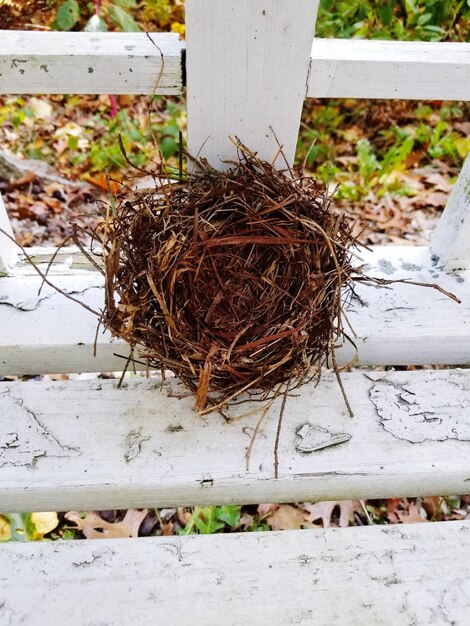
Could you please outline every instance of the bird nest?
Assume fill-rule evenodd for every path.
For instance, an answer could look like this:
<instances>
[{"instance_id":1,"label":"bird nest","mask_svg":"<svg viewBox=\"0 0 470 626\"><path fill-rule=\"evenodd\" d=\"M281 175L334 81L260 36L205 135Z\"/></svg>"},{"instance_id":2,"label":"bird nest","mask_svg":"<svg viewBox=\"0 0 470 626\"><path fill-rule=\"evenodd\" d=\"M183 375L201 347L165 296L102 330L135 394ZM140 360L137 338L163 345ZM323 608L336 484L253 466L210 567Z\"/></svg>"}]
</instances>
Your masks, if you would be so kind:
<instances>
[{"instance_id":1,"label":"bird nest","mask_svg":"<svg viewBox=\"0 0 470 626\"><path fill-rule=\"evenodd\" d=\"M357 244L350 222L332 210L330 197L313 178L304 176L294 177L290 171L282 172L241 146L238 160L225 172L216 171L204 162L198 164L197 172L178 183L156 178L155 189L124 194L112 207L107 205L101 223L92 234L101 247L105 279L105 306L100 320L114 336L125 340L152 369L170 370L195 393L197 410L208 412L232 401L244 391L254 389L270 392L288 381L291 389L319 375L322 366L331 362L337 371L334 353L336 341L342 336L342 302L352 283L351 249Z\"/></svg>"},{"instance_id":2,"label":"bird nest","mask_svg":"<svg viewBox=\"0 0 470 626\"><path fill-rule=\"evenodd\" d=\"M354 344L343 328L343 304L354 292L355 282L379 285L403 283L433 288L459 303L458 297L437 285L404 279L390 280L366 275L351 261L359 244L353 233L353 225L332 208L332 198L313 178L287 171L280 171L239 144L239 157L226 172L218 172L201 160L194 174L184 178L180 167L178 182L169 182L163 166L154 177L154 189L143 191L128 190L103 207L101 222L95 227L73 224L72 239L105 279L105 306L100 312L55 285L20 245L24 256L48 285L93 313L113 335L126 341L131 348L128 364L139 354L149 368L174 372L196 396L196 408L202 413L221 409L249 389L264 391L262 398L274 399L284 390L281 418L288 391L319 377L325 364L334 368L347 408L353 414L342 385L334 348L346 338ZM82 234L89 235L92 243L87 249L82 242ZM14 242L10 234L0 228L0 233Z\"/></svg>"}]
</instances>

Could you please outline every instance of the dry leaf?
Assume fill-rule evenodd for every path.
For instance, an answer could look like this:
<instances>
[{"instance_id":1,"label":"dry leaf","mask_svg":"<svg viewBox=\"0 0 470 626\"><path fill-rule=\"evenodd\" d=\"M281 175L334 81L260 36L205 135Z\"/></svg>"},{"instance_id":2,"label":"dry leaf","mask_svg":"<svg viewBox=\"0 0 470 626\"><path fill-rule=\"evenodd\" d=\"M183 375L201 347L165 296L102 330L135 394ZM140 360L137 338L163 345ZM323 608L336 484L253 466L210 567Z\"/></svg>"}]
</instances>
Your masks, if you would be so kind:
<instances>
[{"instance_id":1,"label":"dry leaf","mask_svg":"<svg viewBox=\"0 0 470 626\"><path fill-rule=\"evenodd\" d=\"M162 535L165 536L170 536L174 534L174 526L173 522L169 521L171 522L165 523L163 524L162 529Z\"/></svg>"},{"instance_id":2,"label":"dry leaf","mask_svg":"<svg viewBox=\"0 0 470 626\"><path fill-rule=\"evenodd\" d=\"M339 506L340 510L340 516L339 523L340 527L348 527L350 518L353 518L354 512L359 506L359 502L355 501L327 501L313 504L307 503L302 504L303 509L308 512L307 518L312 524L319 519L322 519L323 527L327 528L331 526L331 517L336 506Z\"/></svg>"},{"instance_id":3,"label":"dry leaf","mask_svg":"<svg viewBox=\"0 0 470 626\"><path fill-rule=\"evenodd\" d=\"M421 171L424 179L427 184L434 187L438 191L449 193L453 187L448 180L440 171L432 170L430 171Z\"/></svg>"},{"instance_id":4,"label":"dry leaf","mask_svg":"<svg viewBox=\"0 0 470 626\"><path fill-rule=\"evenodd\" d=\"M262 517L266 517L264 516L268 515L278 509L278 505L273 503L260 503L257 508L257 513Z\"/></svg>"},{"instance_id":5,"label":"dry leaf","mask_svg":"<svg viewBox=\"0 0 470 626\"><path fill-rule=\"evenodd\" d=\"M449 194L441 191L435 191L427 196L423 196L423 204L439 208L441 207L445 207L449 198Z\"/></svg>"},{"instance_id":6,"label":"dry leaf","mask_svg":"<svg viewBox=\"0 0 470 626\"><path fill-rule=\"evenodd\" d=\"M277 509L267 520L267 522L273 530L296 530L306 527L312 527L312 524L308 523L307 516L301 510L291 505L285 504L281 504Z\"/></svg>"},{"instance_id":7,"label":"dry leaf","mask_svg":"<svg viewBox=\"0 0 470 626\"><path fill-rule=\"evenodd\" d=\"M447 512L444 510L442 510L443 500L440 496L435 496L422 498L422 506L426 513L429 518L434 520L442 518L442 513Z\"/></svg>"},{"instance_id":8,"label":"dry leaf","mask_svg":"<svg viewBox=\"0 0 470 626\"><path fill-rule=\"evenodd\" d=\"M191 512L185 508L180 506L177 510L177 514L178 520L183 527L188 523L191 518Z\"/></svg>"},{"instance_id":9,"label":"dry leaf","mask_svg":"<svg viewBox=\"0 0 470 626\"><path fill-rule=\"evenodd\" d=\"M400 520L404 524L416 523L429 522L426 518L420 514L420 512L417 507L414 503L410 503L408 511L408 514L403 512L397 511L397 514Z\"/></svg>"},{"instance_id":10,"label":"dry leaf","mask_svg":"<svg viewBox=\"0 0 470 626\"><path fill-rule=\"evenodd\" d=\"M241 516L240 518L239 525L242 530L246 530L252 526L254 522L254 518L250 515L248 513L244 512Z\"/></svg>"},{"instance_id":11,"label":"dry leaf","mask_svg":"<svg viewBox=\"0 0 470 626\"><path fill-rule=\"evenodd\" d=\"M402 500L399 498L391 498L386 500L387 517L388 521L392 524L396 524L400 522L397 512L398 507L402 504Z\"/></svg>"},{"instance_id":12,"label":"dry leaf","mask_svg":"<svg viewBox=\"0 0 470 626\"><path fill-rule=\"evenodd\" d=\"M78 512L73 511L65 514L66 519L73 522L77 525L77 529L81 531L87 539L122 538L137 537L141 523L148 513L147 509L140 510L134 509L129 509L126 514L123 520L119 522L111 523L104 520L94 511L87 513L86 517L82 518Z\"/></svg>"}]
</instances>

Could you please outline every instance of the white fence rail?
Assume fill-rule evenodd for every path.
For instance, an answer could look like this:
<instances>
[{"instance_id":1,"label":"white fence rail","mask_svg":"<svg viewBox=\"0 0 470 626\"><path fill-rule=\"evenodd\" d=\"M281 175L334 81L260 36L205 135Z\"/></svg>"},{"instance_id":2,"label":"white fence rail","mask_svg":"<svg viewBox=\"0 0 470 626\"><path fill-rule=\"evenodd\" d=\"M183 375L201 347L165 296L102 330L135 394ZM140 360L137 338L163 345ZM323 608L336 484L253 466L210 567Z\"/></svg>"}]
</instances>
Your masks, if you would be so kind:
<instances>
[{"instance_id":1,"label":"white fence rail","mask_svg":"<svg viewBox=\"0 0 470 626\"><path fill-rule=\"evenodd\" d=\"M470 45L466 43L431 42L407 42L367 40L314 39L312 49L312 61L308 84L308 96L320 98L334 97L338 98L401 99L462 100L470 100Z\"/></svg>"},{"instance_id":2,"label":"white fence rail","mask_svg":"<svg viewBox=\"0 0 470 626\"><path fill-rule=\"evenodd\" d=\"M88 94L153 94L161 66L162 54L164 61L164 70L157 89L158 94L178 94L182 91L184 70L182 59L185 43L178 40L178 35L168 33L80 33L0 31L0 94L49 94L65 93ZM440 43L326 39L315 38L311 50L311 65L306 96L317 98L357 98L466 100L470 98L470 46L465 43Z\"/></svg>"},{"instance_id":3,"label":"white fence rail","mask_svg":"<svg viewBox=\"0 0 470 626\"><path fill-rule=\"evenodd\" d=\"M177 34L165 33L79 33L0 31L0 93L23 94L153 94L158 83L156 94L171 95L181 93L183 83L182 52L183 45Z\"/></svg>"}]
</instances>

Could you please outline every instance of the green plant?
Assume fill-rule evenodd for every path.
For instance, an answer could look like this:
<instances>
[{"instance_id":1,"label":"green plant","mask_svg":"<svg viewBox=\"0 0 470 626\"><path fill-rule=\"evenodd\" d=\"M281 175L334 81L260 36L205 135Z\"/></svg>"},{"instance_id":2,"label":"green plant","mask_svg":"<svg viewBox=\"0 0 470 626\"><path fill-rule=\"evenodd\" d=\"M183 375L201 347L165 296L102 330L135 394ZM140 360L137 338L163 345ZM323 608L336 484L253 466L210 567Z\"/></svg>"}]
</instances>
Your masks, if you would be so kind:
<instances>
[{"instance_id":1,"label":"green plant","mask_svg":"<svg viewBox=\"0 0 470 626\"><path fill-rule=\"evenodd\" d=\"M0 542L11 541L18 541L22 542L29 541L42 540L44 536L56 528L59 522L56 513L35 513L5 514L0 514Z\"/></svg>"},{"instance_id":2,"label":"green plant","mask_svg":"<svg viewBox=\"0 0 470 626\"><path fill-rule=\"evenodd\" d=\"M109 26L117 27L123 31L132 32L137 32L141 30L129 11L138 8L137 0L114 0L111 2L104 0L96 0L93 2L79 2L76 0L66 0L58 6L55 19L51 26L57 30L68 31L75 29L82 29L89 32L106 31Z\"/></svg>"},{"instance_id":3,"label":"green plant","mask_svg":"<svg viewBox=\"0 0 470 626\"><path fill-rule=\"evenodd\" d=\"M171 24L184 22L184 0L172 0L171 2L168 0L145 0L142 5L144 19L148 21L151 20L157 21L163 28Z\"/></svg>"},{"instance_id":4,"label":"green plant","mask_svg":"<svg viewBox=\"0 0 470 626\"><path fill-rule=\"evenodd\" d=\"M459 0L453 3L446 0L383 0L359 2L348 0L321 0L317 28L317 35L323 37L336 37L345 38L356 37L386 39L440 41L445 39L465 41L469 39L470 7L468 0Z\"/></svg>"},{"instance_id":5,"label":"green plant","mask_svg":"<svg viewBox=\"0 0 470 626\"><path fill-rule=\"evenodd\" d=\"M181 114L183 105L179 102L173 102L169 101L165 110L153 116L150 127L147 118L145 124L139 123L139 121L130 117L126 109L122 109L116 116L110 119L105 115L97 114L88 122L86 132L91 136L101 135L99 140L94 140L87 153L75 155L90 161L90 170L96 172L106 170L125 170L129 166L119 146L120 137L126 152L136 166L145 168L150 165L149 158L155 158L159 150L163 157L171 164L173 158L179 154L179 134L185 124Z\"/></svg>"},{"instance_id":6,"label":"green plant","mask_svg":"<svg viewBox=\"0 0 470 626\"><path fill-rule=\"evenodd\" d=\"M193 534L213 534L227 527L232 530L238 527L240 522L240 515L241 507L233 505L226 505L218 507L214 506L202 507L195 507L188 522L186 523L185 528L180 531L180 534L186 535Z\"/></svg>"}]
</instances>

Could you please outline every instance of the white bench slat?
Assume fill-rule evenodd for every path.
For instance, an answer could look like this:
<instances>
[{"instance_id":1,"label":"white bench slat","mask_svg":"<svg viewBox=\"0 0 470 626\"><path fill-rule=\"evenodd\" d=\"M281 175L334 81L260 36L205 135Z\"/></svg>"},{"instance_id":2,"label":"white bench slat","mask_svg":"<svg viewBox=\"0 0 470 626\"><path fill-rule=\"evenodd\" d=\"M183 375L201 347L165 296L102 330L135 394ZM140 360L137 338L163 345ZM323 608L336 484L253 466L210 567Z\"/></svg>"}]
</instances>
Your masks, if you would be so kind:
<instances>
[{"instance_id":1,"label":"white bench slat","mask_svg":"<svg viewBox=\"0 0 470 626\"><path fill-rule=\"evenodd\" d=\"M25 94L107 94L153 94L161 70L163 54L164 68L155 94L178 95L182 89L182 55L183 44L176 33L150 33L151 41L145 33L106 33L10 31L0 31L0 93Z\"/></svg>"},{"instance_id":2,"label":"white bench slat","mask_svg":"<svg viewBox=\"0 0 470 626\"><path fill-rule=\"evenodd\" d=\"M375 373L356 372L342 376L355 417L350 419L334 376L326 373L319 386L307 385L288 401L283 423L279 455L279 479L274 479L273 452L280 400L271 408L253 447L249 471L245 466L245 453L259 414L227 424L218 413L202 418L194 411L194 400L175 382L162 386L159 381L129 380L123 389L116 389L117 381L103 380L54 382L0 383L0 500L4 511L34 510L107 509L150 506L298 501L466 493L470 483L470 372L465 370L390 372L381 380L371 380ZM299 451L298 430L306 425L327 429L326 438L340 433L351 437L348 442L314 452ZM253 403L238 406L240 414L254 408ZM312 430L303 443L311 442Z\"/></svg>"},{"instance_id":3,"label":"white bench slat","mask_svg":"<svg viewBox=\"0 0 470 626\"><path fill-rule=\"evenodd\" d=\"M316 530L123 540L110 540L4 545L0 553L0 569L3 573L0 594L0 611L6 624L46 624L53 626L65 623L93 626L99 624L128 625L130 616L138 623L176 623L184 626L199 623L208 626L231 625L301 624L352 626L367 624L465 624L470 604L470 583L468 577L468 563L470 556L470 522L447 522L401 526Z\"/></svg>"},{"instance_id":4,"label":"white bench slat","mask_svg":"<svg viewBox=\"0 0 470 626\"><path fill-rule=\"evenodd\" d=\"M160 53L151 43L145 33L53 33L10 31L0 31L0 93L88 93L92 94L109 93L152 94L161 64ZM313 40L311 69L308 82L308 97L325 98L332 97L470 100L470 47L468 43L428 42L408 42L324 39L317 38ZM180 93L182 82L180 55L185 43L177 41L177 35L152 33L152 37L165 54L165 71L157 93L166 94ZM95 69L93 73L88 73L89 66ZM127 46L136 46L129 51ZM47 66L48 72L40 67Z\"/></svg>"},{"instance_id":5,"label":"white bench slat","mask_svg":"<svg viewBox=\"0 0 470 626\"><path fill-rule=\"evenodd\" d=\"M470 100L470 45L466 43L440 42L406 42L369 40L327 39L315 39L312 48L312 63L308 84L308 97L359 98Z\"/></svg>"},{"instance_id":6,"label":"white bench slat","mask_svg":"<svg viewBox=\"0 0 470 626\"><path fill-rule=\"evenodd\" d=\"M413 247L376 247L372 254L363 254L370 267L369 274L389 279L404 278L427 282L435 282L459 296L462 301L460 305L433 289L400 284L385 288L358 286L357 290L368 306L362 306L355 300L348 315L357 335L356 342L359 349L359 363L363 365L398 364L470 364L470 272L444 273L436 268L427 248ZM96 325L96 317L46 286L40 297L36 296L41 281L31 268L20 268L15 276L0 279L0 375L95 371L115 371L123 368L123 358L115 357L116 353L127 359L128 349L121 341L110 343L108 334L99 334L96 359L92 357ZM94 272L80 270L76 271L65 268L50 276L60 287L79 293L77 297L98 310L103 304L102 279ZM342 362L348 362L354 353L352 347L347 343L337 354ZM83 258L77 261L82 268Z\"/></svg>"}]
</instances>

